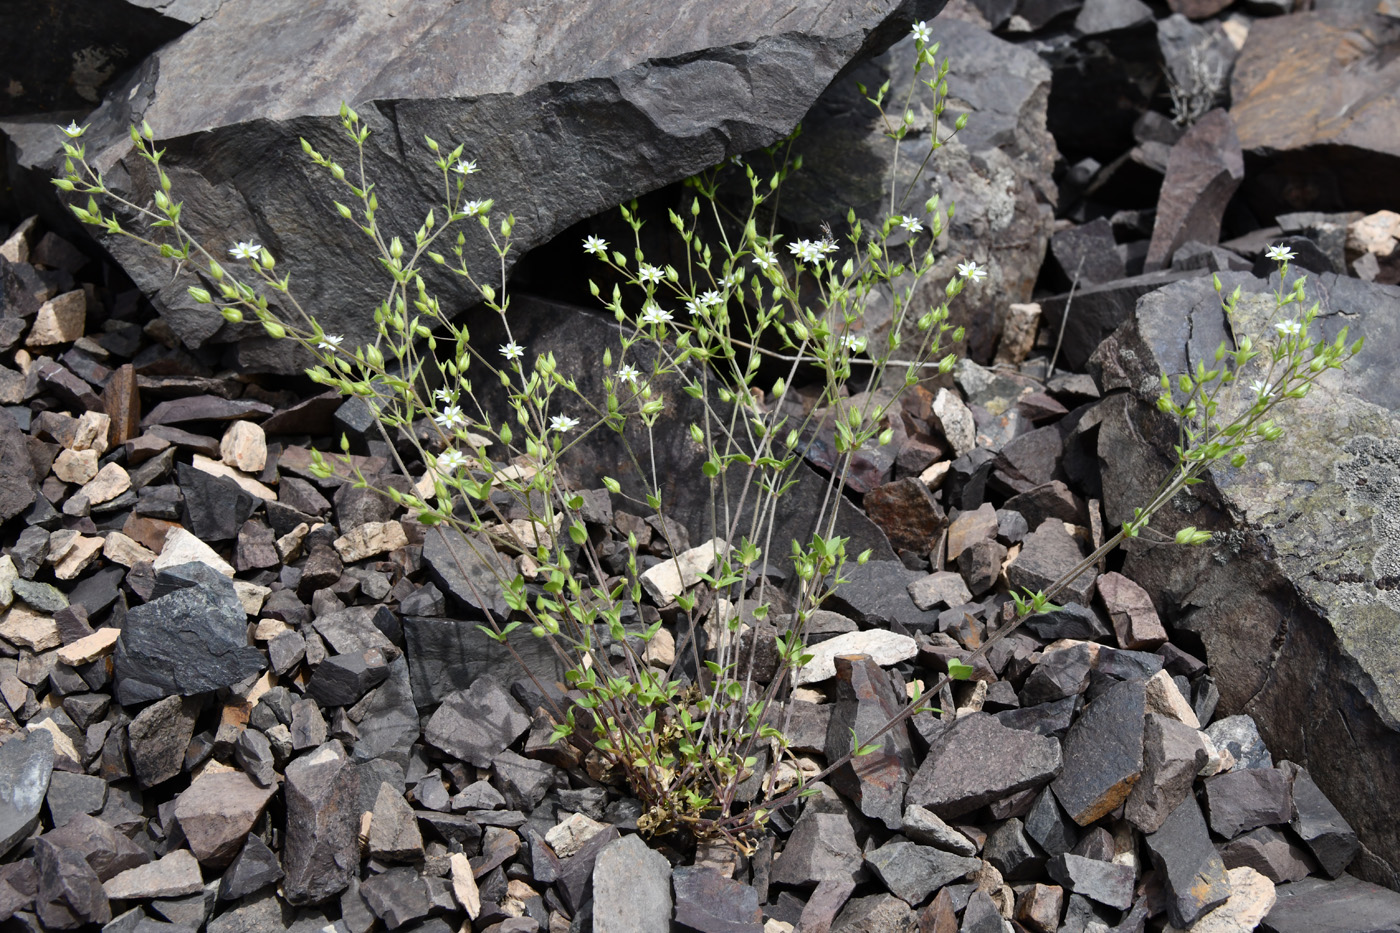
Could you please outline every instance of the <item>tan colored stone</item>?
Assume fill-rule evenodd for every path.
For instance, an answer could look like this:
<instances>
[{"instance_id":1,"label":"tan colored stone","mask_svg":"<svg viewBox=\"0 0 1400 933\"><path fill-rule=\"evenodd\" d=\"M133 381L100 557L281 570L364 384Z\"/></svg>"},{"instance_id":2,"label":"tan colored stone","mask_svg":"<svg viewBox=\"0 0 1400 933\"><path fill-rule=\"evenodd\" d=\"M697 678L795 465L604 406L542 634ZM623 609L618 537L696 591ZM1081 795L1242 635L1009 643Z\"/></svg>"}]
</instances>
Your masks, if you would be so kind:
<instances>
[{"instance_id":1,"label":"tan colored stone","mask_svg":"<svg viewBox=\"0 0 1400 933\"><path fill-rule=\"evenodd\" d=\"M221 459L226 465L248 473L259 473L265 468L267 453L266 437L262 428L253 422L245 421L235 421L227 429L221 441L220 448Z\"/></svg>"},{"instance_id":2,"label":"tan colored stone","mask_svg":"<svg viewBox=\"0 0 1400 933\"><path fill-rule=\"evenodd\" d=\"M76 763L81 764L83 760L83 756L76 747L72 739L60 729L57 723L51 718L47 717L36 722L31 722L26 728L31 732L41 728L49 732L53 737L55 755L63 756Z\"/></svg>"},{"instance_id":3,"label":"tan colored stone","mask_svg":"<svg viewBox=\"0 0 1400 933\"><path fill-rule=\"evenodd\" d=\"M18 572L9 554L0 555L0 609L8 609L14 600L13 585L19 578Z\"/></svg>"},{"instance_id":4,"label":"tan colored stone","mask_svg":"<svg viewBox=\"0 0 1400 933\"><path fill-rule=\"evenodd\" d=\"M976 424L971 412L958 394L945 388L940 389L934 400L931 410L946 439L953 448L956 456L961 456L976 448Z\"/></svg>"},{"instance_id":5,"label":"tan colored stone","mask_svg":"<svg viewBox=\"0 0 1400 933\"><path fill-rule=\"evenodd\" d=\"M103 549L103 556L114 563L130 568L138 563L156 560L157 554L121 532L108 532Z\"/></svg>"},{"instance_id":6,"label":"tan colored stone","mask_svg":"<svg viewBox=\"0 0 1400 933\"><path fill-rule=\"evenodd\" d=\"M936 490L941 487L951 467L951 461L939 461L932 464L921 473L919 478L930 490Z\"/></svg>"},{"instance_id":7,"label":"tan colored stone","mask_svg":"<svg viewBox=\"0 0 1400 933\"><path fill-rule=\"evenodd\" d=\"M226 576L233 577L235 573L234 568L207 544L186 529L174 526L167 535L164 546L154 562L154 569L158 571L192 561L197 561L207 564Z\"/></svg>"},{"instance_id":8,"label":"tan colored stone","mask_svg":"<svg viewBox=\"0 0 1400 933\"><path fill-rule=\"evenodd\" d=\"M699 575L709 572L714 566L716 555L724 553L727 549L722 539L715 538L651 567L641 575L641 582L658 606L667 606L690 587L699 582Z\"/></svg>"},{"instance_id":9,"label":"tan colored stone","mask_svg":"<svg viewBox=\"0 0 1400 933\"><path fill-rule=\"evenodd\" d=\"M36 214L27 218L19 224L4 242L0 244L0 257L12 263L29 262L32 244L38 225L38 218Z\"/></svg>"},{"instance_id":10,"label":"tan colored stone","mask_svg":"<svg viewBox=\"0 0 1400 933\"><path fill-rule=\"evenodd\" d=\"M259 619L254 628L253 636L255 641L270 641L279 635L292 629L284 621L270 618Z\"/></svg>"},{"instance_id":11,"label":"tan colored stone","mask_svg":"<svg viewBox=\"0 0 1400 933\"><path fill-rule=\"evenodd\" d=\"M99 468L99 454L94 450L75 450L63 449L54 460L51 469L54 476L66 483L86 484L98 475Z\"/></svg>"},{"instance_id":12,"label":"tan colored stone","mask_svg":"<svg viewBox=\"0 0 1400 933\"><path fill-rule=\"evenodd\" d=\"M57 626L52 617L37 612L25 606L17 604L11 607L0 620L0 637L14 645L38 652L58 646L61 642Z\"/></svg>"},{"instance_id":13,"label":"tan colored stone","mask_svg":"<svg viewBox=\"0 0 1400 933\"><path fill-rule=\"evenodd\" d=\"M1158 672L1146 681L1146 711L1157 713L1176 720L1194 729L1200 730L1201 724L1193 709L1167 671L1163 670Z\"/></svg>"},{"instance_id":14,"label":"tan colored stone","mask_svg":"<svg viewBox=\"0 0 1400 933\"><path fill-rule=\"evenodd\" d=\"M608 828L607 824L596 821L581 813L573 813L545 833L545 840L561 859L577 853L588 840Z\"/></svg>"},{"instance_id":15,"label":"tan colored stone","mask_svg":"<svg viewBox=\"0 0 1400 933\"><path fill-rule=\"evenodd\" d=\"M270 588L246 581L234 579L233 583L235 591L246 613L251 616L256 616L266 599L271 593Z\"/></svg>"},{"instance_id":16,"label":"tan colored stone","mask_svg":"<svg viewBox=\"0 0 1400 933\"><path fill-rule=\"evenodd\" d=\"M914 639L908 636L880 629L872 629L866 631L850 632L808 647L807 653L813 656L807 664L797 670L792 678L794 686L820 682L835 677L835 658L842 655L868 654L880 666L889 666L914 657L918 650Z\"/></svg>"},{"instance_id":17,"label":"tan colored stone","mask_svg":"<svg viewBox=\"0 0 1400 933\"><path fill-rule=\"evenodd\" d=\"M1231 893L1227 901L1199 918L1190 928L1190 933L1237 933L1254 930L1270 912L1277 899L1275 884L1253 868L1244 866L1226 871ZM1183 933L1179 928L1169 925L1164 933Z\"/></svg>"},{"instance_id":18,"label":"tan colored stone","mask_svg":"<svg viewBox=\"0 0 1400 933\"><path fill-rule=\"evenodd\" d=\"M78 491L79 495L85 496L92 505L104 503L116 498L131 488L130 476L122 466L114 462L102 467L95 477Z\"/></svg>"},{"instance_id":19,"label":"tan colored stone","mask_svg":"<svg viewBox=\"0 0 1400 933\"><path fill-rule=\"evenodd\" d=\"M666 628L660 628L648 643L643 653L643 658L648 665L662 669L669 669L675 658L675 638Z\"/></svg>"},{"instance_id":20,"label":"tan colored stone","mask_svg":"<svg viewBox=\"0 0 1400 933\"><path fill-rule=\"evenodd\" d=\"M289 562L295 559L300 553L302 543L311 530L309 525L304 522L299 524L285 535L278 539L275 543L278 554L284 562Z\"/></svg>"},{"instance_id":21,"label":"tan colored stone","mask_svg":"<svg viewBox=\"0 0 1400 933\"><path fill-rule=\"evenodd\" d=\"M333 544L344 563L353 563L406 546L408 542L402 524L394 520L386 522L367 522L352 529L346 534L336 539Z\"/></svg>"},{"instance_id":22,"label":"tan colored stone","mask_svg":"<svg viewBox=\"0 0 1400 933\"><path fill-rule=\"evenodd\" d=\"M1400 245L1400 213L1388 210L1382 210L1361 218L1349 225L1346 246L1349 251L1357 253L1370 253L1380 257L1390 257Z\"/></svg>"},{"instance_id":23,"label":"tan colored stone","mask_svg":"<svg viewBox=\"0 0 1400 933\"><path fill-rule=\"evenodd\" d=\"M481 911L480 894L469 859L465 854L459 852L451 855L449 859L452 886L454 895L471 920L475 920Z\"/></svg>"},{"instance_id":24,"label":"tan colored stone","mask_svg":"<svg viewBox=\"0 0 1400 933\"><path fill-rule=\"evenodd\" d=\"M105 543L102 537L90 537L79 534L73 537L57 556L51 551L49 559L53 566L55 575L60 580L73 580L83 573L101 554Z\"/></svg>"},{"instance_id":25,"label":"tan colored stone","mask_svg":"<svg viewBox=\"0 0 1400 933\"><path fill-rule=\"evenodd\" d=\"M83 290L75 290L57 296L46 302L40 307L25 343L26 347L43 347L72 342L82 337L85 331L87 299Z\"/></svg>"},{"instance_id":26,"label":"tan colored stone","mask_svg":"<svg viewBox=\"0 0 1400 933\"><path fill-rule=\"evenodd\" d=\"M111 654L121 633L119 629L109 627L99 629L92 634L60 648L57 653L58 660L62 663L73 667L91 662Z\"/></svg>"},{"instance_id":27,"label":"tan colored stone","mask_svg":"<svg viewBox=\"0 0 1400 933\"><path fill-rule=\"evenodd\" d=\"M111 425L111 417L103 412L86 411L79 417L70 447L74 450L95 450L100 456L108 451Z\"/></svg>"},{"instance_id":28,"label":"tan colored stone","mask_svg":"<svg viewBox=\"0 0 1400 933\"><path fill-rule=\"evenodd\" d=\"M514 549L523 548L529 550L533 550L543 545L551 547L562 521L562 514L557 514L552 524L552 532L544 523L521 519L514 520L506 524L496 524L487 529L488 533L498 538L503 542L502 546Z\"/></svg>"},{"instance_id":29,"label":"tan colored stone","mask_svg":"<svg viewBox=\"0 0 1400 933\"><path fill-rule=\"evenodd\" d=\"M267 501L277 501L277 493L269 487L233 468L223 463L195 453L192 458L192 466L208 474L229 479L255 497Z\"/></svg>"},{"instance_id":30,"label":"tan colored stone","mask_svg":"<svg viewBox=\"0 0 1400 933\"><path fill-rule=\"evenodd\" d=\"M1010 303L995 358L995 363L1018 365L1026 359L1033 347L1042 311L1039 303Z\"/></svg>"}]
</instances>

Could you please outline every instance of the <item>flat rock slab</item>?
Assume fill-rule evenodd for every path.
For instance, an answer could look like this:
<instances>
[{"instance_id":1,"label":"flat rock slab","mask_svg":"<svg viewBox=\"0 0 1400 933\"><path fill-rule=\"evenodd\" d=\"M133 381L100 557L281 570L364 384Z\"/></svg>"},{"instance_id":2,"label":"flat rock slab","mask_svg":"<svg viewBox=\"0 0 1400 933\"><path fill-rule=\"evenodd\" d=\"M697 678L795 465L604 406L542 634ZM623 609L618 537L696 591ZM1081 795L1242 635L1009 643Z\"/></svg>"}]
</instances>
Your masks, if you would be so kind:
<instances>
[{"instance_id":1,"label":"flat rock slab","mask_svg":"<svg viewBox=\"0 0 1400 933\"><path fill-rule=\"evenodd\" d=\"M54 762L54 742L52 733L42 729L35 729L27 734L12 738L0 746L0 857L5 854L28 835L37 823L48 790Z\"/></svg>"},{"instance_id":2,"label":"flat rock slab","mask_svg":"<svg viewBox=\"0 0 1400 933\"><path fill-rule=\"evenodd\" d=\"M1194 797L1189 794L1168 817L1159 830L1144 837L1153 863L1165 883L1167 917L1178 927L1188 927L1213 908L1225 902L1230 895L1231 890L1225 867L1211 840L1208 828Z\"/></svg>"},{"instance_id":3,"label":"flat rock slab","mask_svg":"<svg viewBox=\"0 0 1400 933\"><path fill-rule=\"evenodd\" d=\"M921 903L937 890L950 883L971 875L982 866L979 859L962 856L907 841L893 841L866 855L866 862L879 876L891 893L911 904Z\"/></svg>"},{"instance_id":4,"label":"flat rock slab","mask_svg":"<svg viewBox=\"0 0 1400 933\"><path fill-rule=\"evenodd\" d=\"M203 882L198 861L188 849L178 849L151 863L126 870L105 883L104 889L108 897L114 900L126 900L146 898L172 898L197 893L203 889Z\"/></svg>"},{"instance_id":5,"label":"flat rock slab","mask_svg":"<svg viewBox=\"0 0 1400 933\"><path fill-rule=\"evenodd\" d=\"M1400 933L1400 893L1361 880L1349 875L1343 875L1336 879L1309 878L1275 887L1276 902L1258 928L1265 933L1318 933L1325 930L1365 930L1374 933Z\"/></svg>"},{"instance_id":6,"label":"flat rock slab","mask_svg":"<svg viewBox=\"0 0 1400 933\"><path fill-rule=\"evenodd\" d=\"M203 865L217 869L225 866L239 853L254 824L275 792L275 787L260 787L241 771L205 774L195 780L176 800L175 814L192 850Z\"/></svg>"},{"instance_id":7,"label":"flat rock slab","mask_svg":"<svg viewBox=\"0 0 1400 933\"><path fill-rule=\"evenodd\" d=\"M371 0L340 0L327 6L226 5L151 56L89 120L88 157L140 174L125 128L133 118L129 95L141 87L141 112L161 143L182 150L174 180L197 239L226 248L237 238L279 242L279 265L325 306L343 308L336 325L352 344L373 337L373 319L362 297L378 287L379 275L364 262L359 230L325 212L324 199L334 182L323 172L305 171L293 182L265 154L301 159L300 135L334 158L348 159L337 113L342 100L355 100L373 132L365 160L382 204L422 205L418 172L433 171L421 142L426 134L451 146L463 141L482 174L468 189L472 197L495 197L498 210L514 212L516 257L579 221L787 135L838 73L855 57L887 47L916 19L932 19L940 4L912 0L748 5L736 10L693 1L669 6L660 22L644 0L618 6L610 0L545 4L510 29L500 29L499 10L438 0L412 4L389 17ZM187 346L238 338L217 313L194 304L149 250L112 241L113 254L149 295ZM26 133L25 162L31 168L61 156L50 125L45 134ZM467 262L474 268L494 262L487 240L467 229ZM263 366L299 373L305 359L281 348L260 358ZM415 173L404 171L400 140L414 139ZM255 72L236 63L258 60ZM509 137L492 130L511 125Z\"/></svg>"},{"instance_id":8,"label":"flat rock slab","mask_svg":"<svg viewBox=\"0 0 1400 933\"><path fill-rule=\"evenodd\" d=\"M682 866L670 871L675 893L675 920L681 927L701 931L712 930L727 933L760 933L763 929L763 920L757 891L751 886L724 876L714 869L703 866ZM595 868L595 906L597 902L596 872ZM658 929L668 930L672 928L663 926Z\"/></svg>"},{"instance_id":9,"label":"flat rock slab","mask_svg":"<svg viewBox=\"0 0 1400 933\"><path fill-rule=\"evenodd\" d=\"M960 718L933 741L927 756L910 784L906 799L908 803L922 806L944 819L960 816L987 804L1047 783L1061 768L1061 745L1053 739L1003 726L995 717L984 713L973 713Z\"/></svg>"},{"instance_id":10,"label":"flat rock slab","mask_svg":"<svg viewBox=\"0 0 1400 933\"><path fill-rule=\"evenodd\" d=\"M492 678L480 678L470 688L449 695L430 719L424 732L424 738L431 745L455 757L480 767L489 767L494 757L530 727L530 719L505 689Z\"/></svg>"}]
</instances>

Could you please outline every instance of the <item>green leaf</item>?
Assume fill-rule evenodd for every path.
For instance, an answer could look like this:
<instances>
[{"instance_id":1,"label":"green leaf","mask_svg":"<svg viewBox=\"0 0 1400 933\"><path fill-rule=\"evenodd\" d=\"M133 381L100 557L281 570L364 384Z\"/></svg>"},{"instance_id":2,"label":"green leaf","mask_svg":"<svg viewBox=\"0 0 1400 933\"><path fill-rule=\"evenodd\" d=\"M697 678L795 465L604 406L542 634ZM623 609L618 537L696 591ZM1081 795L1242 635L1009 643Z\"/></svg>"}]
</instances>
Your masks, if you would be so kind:
<instances>
[{"instance_id":1,"label":"green leaf","mask_svg":"<svg viewBox=\"0 0 1400 933\"><path fill-rule=\"evenodd\" d=\"M947 666L947 672L950 679L957 680L969 680L974 672L974 668L956 659L949 659Z\"/></svg>"}]
</instances>

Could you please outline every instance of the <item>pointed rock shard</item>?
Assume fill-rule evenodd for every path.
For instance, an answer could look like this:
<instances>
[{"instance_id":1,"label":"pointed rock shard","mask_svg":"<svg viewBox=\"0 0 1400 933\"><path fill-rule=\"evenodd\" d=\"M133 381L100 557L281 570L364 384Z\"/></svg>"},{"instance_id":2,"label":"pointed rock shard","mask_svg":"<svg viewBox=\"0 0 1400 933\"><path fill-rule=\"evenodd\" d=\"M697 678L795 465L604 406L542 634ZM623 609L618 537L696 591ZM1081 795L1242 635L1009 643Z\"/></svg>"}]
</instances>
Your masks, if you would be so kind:
<instances>
[{"instance_id":1,"label":"pointed rock shard","mask_svg":"<svg viewBox=\"0 0 1400 933\"><path fill-rule=\"evenodd\" d=\"M867 655L843 655L835 658L836 674L836 698L829 724L825 749L827 761L834 761L852 750L852 734L863 743L900 711L903 697L897 695L887 673ZM852 760L831 774L829 780L835 788L855 804L864 815L883 822L892 830L901 825L906 787L913 774L913 751L906 724L900 723L876 741L876 750Z\"/></svg>"},{"instance_id":2,"label":"pointed rock shard","mask_svg":"<svg viewBox=\"0 0 1400 933\"><path fill-rule=\"evenodd\" d=\"M1059 771L1062 762L1059 742L1030 732L1006 728L991 714L973 713L961 717L936 739L908 789L907 802L925 807L944 819L950 819L1020 792L1043 785Z\"/></svg>"},{"instance_id":3,"label":"pointed rock shard","mask_svg":"<svg viewBox=\"0 0 1400 933\"><path fill-rule=\"evenodd\" d=\"M297 905L321 903L345 889L359 861L356 806L359 793L358 767L345 757L336 741L315 752L294 761L287 766L284 789L286 802L286 839L283 851L284 888L288 902Z\"/></svg>"},{"instance_id":4,"label":"pointed rock shard","mask_svg":"<svg viewBox=\"0 0 1400 933\"><path fill-rule=\"evenodd\" d=\"M0 746L0 857L4 855L28 835L37 823L48 790L54 762L54 742L52 733L43 729L35 729L11 738Z\"/></svg>"},{"instance_id":5,"label":"pointed rock shard","mask_svg":"<svg viewBox=\"0 0 1400 933\"><path fill-rule=\"evenodd\" d=\"M206 868L219 869L228 864L242 849L250 831L275 791L275 787L260 787L242 772L205 773L195 780L176 800L175 815L195 855Z\"/></svg>"},{"instance_id":6,"label":"pointed rock shard","mask_svg":"<svg viewBox=\"0 0 1400 933\"><path fill-rule=\"evenodd\" d=\"M1194 796L1188 794L1157 831L1146 836L1145 840L1154 866L1165 882L1167 914L1172 923L1179 927L1188 927L1209 911L1228 900L1231 890L1225 867L1211 840L1210 834Z\"/></svg>"},{"instance_id":7,"label":"pointed rock shard","mask_svg":"<svg viewBox=\"0 0 1400 933\"><path fill-rule=\"evenodd\" d=\"M1168 265L1173 254L1184 242L1195 241L1209 245L1219 242L1221 220L1228 202L1244 178L1244 164L1240 141L1228 111L1217 109L1200 118L1172 148L1158 204L1158 212L1145 264L1146 271L1157 271Z\"/></svg>"},{"instance_id":8,"label":"pointed rock shard","mask_svg":"<svg viewBox=\"0 0 1400 933\"><path fill-rule=\"evenodd\" d=\"M1124 681L1111 688L1088 705L1066 735L1064 745L1064 767L1051 786L1064 810L1081 826L1087 826L1118 807L1128 796L1142 774L1145 709L1144 681Z\"/></svg>"}]
</instances>

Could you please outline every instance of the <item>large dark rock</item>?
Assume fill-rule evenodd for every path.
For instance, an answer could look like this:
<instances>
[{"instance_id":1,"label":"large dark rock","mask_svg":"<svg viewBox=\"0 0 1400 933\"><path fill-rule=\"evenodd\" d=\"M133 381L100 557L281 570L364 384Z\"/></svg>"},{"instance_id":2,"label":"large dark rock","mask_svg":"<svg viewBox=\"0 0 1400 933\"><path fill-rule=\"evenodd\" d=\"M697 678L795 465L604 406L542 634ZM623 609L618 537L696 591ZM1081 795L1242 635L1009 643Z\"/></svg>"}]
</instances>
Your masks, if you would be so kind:
<instances>
[{"instance_id":1,"label":"large dark rock","mask_svg":"<svg viewBox=\"0 0 1400 933\"><path fill-rule=\"evenodd\" d=\"M1060 804L1080 826L1086 826L1115 809L1126 800L1142 774L1145 709L1145 689L1142 681L1125 681L1113 687L1090 703L1071 727L1064 741L1064 767L1051 786Z\"/></svg>"},{"instance_id":2,"label":"large dark rock","mask_svg":"<svg viewBox=\"0 0 1400 933\"><path fill-rule=\"evenodd\" d=\"M1259 927L1265 933L1314 933L1331 929L1364 930L1374 933L1400 933L1400 894L1357 879L1348 874L1337 879L1309 878L1276 887L1276 902Z\"/></svg>"},{"instance_id":3,"label":"large dark rock","mask_svg":"<svg viewBox=\"0 0 1400 933\"><path fill-rule=\"evenodd\" d=\"M1230 199L1244 178L1244 164L1239 139L1229 113L1221 108L1202 116L1171 149L1157 210L1156 221L1145 262L1146 271L1156 271L1170 264L1172 255L1186 242L1193 241L1209 245L1219 242L1221 222Z\"/></svg>"},{"instance_id":4,"label":"large dark rock","mask_svg":"<svg viewBox=\"0 0 1400 933\"><path fill-rule=\"evenodd\" d=\"M970 113L967 127L929 160L927 171L897 213L920 214L925 201L935 193L957 205L954 221L944 231L933 270L920 283L910 300L914 307L935 307L947 299L942 290L960 262L972 260L988 269L988 280L965 289L951 304L952 322L967 326L966 349L973 359L990 361L1010 302L1028 302L1051 234L1055 145L1046 128L1046 107L1050 92L1050 71L1035 53L1007 42L970 23L941 17L929 24L933 40L958 50L947 83L954 102L943 116L940 137L948 133L953 118L964 108ZM850 206L869 228L881 224L891 212L888 185L895 155L878 114L856 84L863 83L872 94L887 79L892 89L907 88L913 75L913 41L907 39L829 88L803 122L803 133L793 149L804 156L804 168L789 181L779 208L787 219L819 236L818 224L844 217ZM921 97L915 107L915 131L899 144L898 182L901 195L927 154L934 116ZM893 317L888 296L866 314L866 330L882 341ZM909 315L904 325L904 344L895 357L914 353L923 337L914 328L918 315Z\"/></svg>"},{"instance_id":5,"label":"large dark rock","mask_svg":"<svg viewBox=\"0 0 1400 933\"><path fill-rule=\"evenodd\" d=\"M128 124L145 119L154 127L185 210L182 220L219 255L238 239L254 239L270 247L305 299L337 310L336 328L354 342L374 336L372 312L384 279L366 255L357 225L337 222L324 201L336 182L303 159L298 136L349 166L355 160L337 119L341 100L355 101L372 133L364 155L383 210L417 217L427 206L422 182L434 172L422 139L432 135L450 147L460 141L483 173L467 187L469 197L495 197L498 212L516 216L514 258L588 216L779 139L790 131L816 98L853 59L879 51L942 7L936 0L746 5L738 10L694 2L671 5L657 22L648 3L549 3L503 28L500 10L439 0L409 5L390 17L369 0L340 0L326 6L222 4L209 18L156 52L109 92L85 139L89 156L104 164L115 192L144 204L152 179L127 137ZM190 347L258 333L195 305L152 250L117 239L105 244ZM59 136L48 122L41 128L9 124L22 166L48 173L60 157ZM468 262L474 267L495 267L489 241L468 224ZM306 364L302 354L279 351L258 356L260 365L297 372Z\"/></svg>"},{"instance_id":6,"label":"large dark rock","mask_svg":"<svg viewBox=\"0 0 1400 933\"><path fill-rule=\"evenodd\" d=\"M54 750L53 734L46 729L36 729L28 734L14 737L0 746L0 857L28 835L38 821L53 770Z\"/></svg>"},{"instance_id":7,"label":"large dark rock","mask_svg":"<svg viewBox=\"0 0 1400 933\"><path fill-rule=\"evenodd\" d=\"M651 849L639 835L630 835L613 840L599 852L593 867L594 891L592 925L596 933L623 933L634 930L667 930L672 913L671 868L665 857ZM685 883L678 879L677 888L685 888Z\"/></svg>"},{"instance_id":8,"label":"large dark rock","mask_svg":"<svg viewBox=\"0 0 1400 933\"><path fill-rule=\"evenodd\" d=\"M908 789L907 802L925 807L944 819L962 815L987 804L1045 784L1059 771L1061 764L1060 744L1053 739L1039 736L1032 732L1006 728L993 715L972 713L960 718L935 739Z\"/></svg>"},{"instance_id":9,"label":"large dark rock","mask_svg":"<svg viewBox=\"0 0 1400 933\"><path fill-rule=\"evenodd\" d=\"M0 521L6 521L22 512L35 502L38 491L38 479L29 456L26 437L13 416L6 410L0 414L0 458L9 466L0 477Z\"/></svg>"},{"instance_id":10,"label":"large dark rock","mask_svg":"<svg viewBox=\"0 0 1400 933\"><path fill-rule=\"evenodd\" d=\"M534 675L546 682L562 680L562 666L558 657L546 641L535 637L524 626L508 635L509 647L498 643L481 630L482 622L450 618L405 616L402 620L407 663L413 699L418 707L432 707L454 691L468 689L479 677L492 671L515 670L517 654Z\"/></svg>"},{"instance_id":11,"label":"large dark rock","mask_svg":"<svg viewBox=\"0 0 1400 933\"><path fill-rule=\"evenodd\" d=\"M1308 397L1286 403L1285 437L1258 450L1243 469L1213 469L1208 494L1159 511L1153 526L1169 535L1188 524L1216 532L1219 543L1191 549L1129 546L1123 572L1153 594L1164 622L1200 641L1220 692L1219 715L1250 714L1274 756L1301 763L1355 830L1364 847L1353 872L1400 888L1400 825L1386 815L1400 808L1400 787L1386 777L1400 769L1400 675L1394 662L1394 633L1400 622L1394 516L1400 466L1400 381L1384 348L1400 345L1400 321L1386 310L1400 301L1400 289L1325 274L1308 276L1308 296L1322 305L1315 331L1330 340L1347 323L1352 337L1367 336L1367 350L1343 371L1326 372ZM1171 375L1213 361L1216 346L1227 337L1218 299L1208 280L1178 282L1140 300L1132 319L1095 354L1105 391L1128 388L1131 392L1102 401L1099 443L1107 525L1127 520L1167 472L1178 428L1154 408L1162 369ZM1272 332L1270 286L1244 273L1221 273L1225 293L1243 287L1235 327L1241 333Z\"/></svg>"},{"instance_id":12,"label":"large dark rock","mask_svg":"<svg viewBox=\"0 0 1400 933\"><path fill-rule=\"evenodd\" d=\"M888 674L868 655L835 657L836 677L836 699L831 713L825 747L827 761L833 761L851 751L853 740L865 744L901 710L905 698L897 694ZM875 749L868 754L853 759L830 775L830 784L857 805L862 815L883 821L891 830L900 828L906 788L914 772L914 758L907 725L901 722L874 741Z\"/></svg>"},{"instance_id":13,"label":"large dark rock","mask_svg":"<svg viewBox=\"0 0 1400 933\"><path fill-rule=\"evenodd\" d=\"M454 757L480 767L489 767L494 757L530 727L530 719L505 689L494 679L485 677L478 680L469 688L449 695L429 720L424 730L424 738L427 743Z\"/></svg>"},{"instance_id":14,"label":"large dark rock","mask_svg":"<svg viewBox=\"0 0 1400 933\"><path fill-rule=\"evenodd\" d=\"M1400 64L1394 56L1400 44L1400 20L1373 12L1376 8L1363 4L1258 20L1240 54L1231 79L1232 114L1248 161L1247 197L1261 217L1299 210L1376 210L1394 206L1398 187L1392 182L1400 165L1400 141L1392 130L1400 116Z\"/></svg>"},{"instance_id":15,"label":"large dark rock","mask_svg":"<svg viewBox=\"0 0 1400 933\"><path fill-rule=\"evenodd\" d=\"M188 696L231 686L263 670L267 664L262 654L248 643L248 622L246 613L230 581L209 581L182 588L129 610L115 653L116 695L119 704L128 705L178 694Z\"/></svg>"},{"instance_id":16,"label":"large dark rock","mask_svg":"<svg viewBox=\"0 0 1400 933\"><path fill-rule=\"evenodd\" d=\"M345 889L359 863L357 802L360 782L357 766L348 760L334 742L287 765L285 786L286 832L283 854L284 886L287 901L297 905L321 903Z\"/></svg>"},{"instance_id":17,"label":"large dark rock","mask_svg":"<svg viewBox=\"0 0 1400 933\"><path fill-rule=\"evenodd\" d=\"M1165 883L1167 913L1173 924L1182 928L1188 927L1209 910L1225 902L1230 896L1231 888L1222 859L1212 843L1210 834L1195 798L1188 794L1157 831L1146 836L1146 844L1154 866Z\"/></svg>"}]
</instances>

